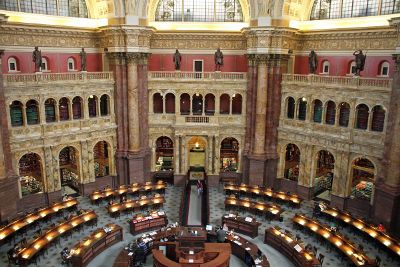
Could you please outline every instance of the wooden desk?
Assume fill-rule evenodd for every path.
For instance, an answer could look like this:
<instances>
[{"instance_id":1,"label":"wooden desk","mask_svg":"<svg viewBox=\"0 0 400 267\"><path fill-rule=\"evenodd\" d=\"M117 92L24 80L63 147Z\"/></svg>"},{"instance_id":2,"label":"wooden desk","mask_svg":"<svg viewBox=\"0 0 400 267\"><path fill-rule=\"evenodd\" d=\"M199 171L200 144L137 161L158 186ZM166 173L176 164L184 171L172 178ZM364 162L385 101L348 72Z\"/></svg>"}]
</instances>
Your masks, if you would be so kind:
<instances>
[{"instance_id":1,"label":"wooden desk","mask_svg":"<svg viewBox=\"0 0 400 267\"><path fill-rule=\"evenodd\" d=\"M136 200L130 200L120 203L116 203L112 205L108 206L108 213L111 215L117 212L119 212L127 210L134 210L140 208L149 207L155 205L157 205L162 206L164 202L165 204L165 199L162 195L157 195L151 198L143 198Z\"/></svg>"},{"instance_id":2,"label":"wooden desk","mask_svg":"<svg viewBox=\"0 0 400 267\"><path fill-rule=\"evenodd\" d=\"M158 229L167 225L168 224L168 220L166 215L160 215L156 212L154 212L148 216L137 215L132 219L131 219L129 223L130 225L130 233L133 235L146 231L155 230L153 229Z\"/></svg>"},{"instance_id":3,"label":"wooden desk","mask_svg":"<svg viewBox=\"0 0 400 267\"><path fill-rule=\"evenodd\" d=\"M341 211L335 208L328 207L322 211L325 214L340 221L352 226L361 231L372 237L372 238L386 247L396 254L398 256L400 256L400 245L399 241L383 232L378 231L374 226L367 223L360 219L352 217L349 213Z\"/></svg>"},{"instance_id":4,"label":"wooden desk","mask_svg":"<svg viewBox=\"0 0 400 267\"><path fill-rule=\"evenodd\" d=\"M177 233L175 238L181 248L189 247L190 248L203 248L204 244L207 240L207 233L203 228L197 227L181 227L181 228ZM194 231L197 231L197 234L194 234Z\"/></svg>"},{"instance_id":5,"label":"wooden desk","mask_svg":"<svg viewBox=\"0 0 400 267\"><path fill-rule=\"evenodd\" d=\"M130 267L131 265L132 260L133 260L131 256L127 255L130 253L127 250L123 249L117 257L115 261L114 262L113 267Z\"/></svg>"},{"instance_id":6,"label":"wooden desk","mask_svg":"<svg viewBox=\"0 0 400 267\"><path fill-rule=\"evenodd\" d=\"M154 183L146 182L148 183L142 185L137 183L134 183L130 185L122 185L118 187L120 188L115 189L111 189L111 188L104 190L95 191L90 194L89 197L93 205L96 201L100 200L105 199L109 197L113 197L128 194L132 194L142 192L146 193L153 192L159 192L165 190L167 186L167 183L160 181L156 182L158 183Z\"/></svg>"},{"instance_id":7,"label":"wooden desk","mask_svg":"<svg viewBox=\"0 0 400 267\"><path fill-rule=\"evenodd\" d=\"M230 243L232 247L232 253L236 256L243 260L247 265L251 266L258 265L256 266L268 267L270 266L268 260L264 254L259 250L257 245L240 236L236 235L232 235L228 234L226 240Z\"/></svg>"},{"instance_id":8,"label":"wooden desk","mask_svg":"<svg viewBox=\"0 0 400 267\"><path fill-rule=\"evenodd\" d=\"M67 221L60 224L49 230L34 240L28 243L28 245L19 252L18 256L22 265L28 265L31 259L40 251L44 248L46 248L48 244L52 242L62 235L70 231L76 227L83 224L91 221L97 219L97 214L93 211L89 211L74 217Z\"/></svg>"},{"instance_id":9,"label":"wooden desk","mask_svg":"<svg viewBox=\"0 0 400 267\"><path fill-rule=\"evenodd\" d=\"M298 195L294 194L288 194L284 192L280 191L272 191L272 189L268 188L243 184L239 185L225 184L224 187L225 192L228 194L231 192L236 192L242 194L253 194L253 195L266 197L289 203L296 207L299 207L302 200Z\"/></svg>"},{"instance_id":10,"label":"wooden desk","mask_svg":"<svg viewBox=\"0 0 400 267\"><path fill-rule=\"evenodd\" d=\"M225 204L226 208L230 206L241 208L248 210L251 212L257 212L261 213L266 216L268 215L273 219L279 219L280 215L283 211L279 206L257 201L252 201L244 199L241 199L233 197L226 197Z\"/></svg>"},{"instance_id":11,"label":"wooden desk","mask_svg":"<svg viewBox=\"0 0 400 267\"><path fill-rule=\"evenodd\" d=\"M344 253L356 266L375 266L375 260L370 259L366 254L339 234L334 232L331 232L328 227L319 222L306 217L302 215L296 214L292 219L294 223L306 228L314 232L324 238L338 249Z\"/></svg>"},{"instance_id":12,"label":"wooden desk","mask_svg":"<svg viewBox=\"0 0 400 267\"><path fill-rule=\"evenodd\" d=\"M311 253L306 252L304 248L297 242L293 236L287 233L282 232L276 228L269 228L265 230L265 236L264 243L270 245L275 248L293 262L296 266L301 267L308 267L321 266L321 264L315 256ZM300 251L295 249L296 246L302 250Z\"/></svg>"},{"instance_id":13,"label":"wooden desk","mask_svg":"<svg viewBox=\"0 0 400 267\"><path fill-rule=\"evenodd\" d=\"M122 228L118 225L114 224L108 224L104 227L110 228L110 232L106 233L103 228L100 228L91 233L91 234L75 245L71 250L72 257L71 258L71 262L73 267L83 267L87 265L91 260L103 251L118 242L123 241L123 232Z\"/></svg>"},{"instance_id":14,"label":"wooden desk","mask_svg":"<svg viewBox=\"0 0 400 267\"><path fill-rule=\"evenodd\" d=\"M218 243L205 243L204 248L201 252L202 258L197 258L199 254L191 256L189 255L187 259L180 259L180 263L171 260L164 256L163 252L159 250L155 249L152 250L153 256L153 263L155 267L228 267L230 259L231 252L231 248L230 244L224 243L216 244ZM193 263L190 263L189 259L192 257Z\"/></svg>"},{"instance_id":15,"label":"wooden desk","mask_svg":"<svg viewBox=\"0 0 400 267\"><path fill-rule=\"evenodd\" d=\"M3 242L7 237L28 226L35 222L45 218L58 212L71 208L75 207L80 203L75 199L71 199L63 202L56 203L48 207L38 210L37 212L31 213L22 218L16 220L7 225L0 229L0 246Z\"/></svg>"},{"instance_id":16,"label":"wooden desk","mask_svg":"<svg viewBox=\"0 0 400 267\"><path fill-rule=\"evenodd\" d=\"M244 234L251 237L252 238L254 238L258 236L258 227L262 224L258 222L257 222L253 217L251 222L246 221L246 217L241 217L234 214L229 214L222 216L221 222L222 221L221 225L226 224L229 229L233 228L237 232Z\"/></svg>"}]
</instances>

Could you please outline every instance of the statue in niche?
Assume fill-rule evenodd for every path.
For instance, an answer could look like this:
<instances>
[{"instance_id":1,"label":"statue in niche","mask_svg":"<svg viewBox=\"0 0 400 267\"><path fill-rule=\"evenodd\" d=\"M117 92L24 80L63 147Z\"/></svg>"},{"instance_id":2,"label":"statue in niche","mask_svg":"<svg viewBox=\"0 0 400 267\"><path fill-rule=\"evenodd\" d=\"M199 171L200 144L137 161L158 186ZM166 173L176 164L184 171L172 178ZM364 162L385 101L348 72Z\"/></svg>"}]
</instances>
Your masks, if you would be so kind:
<instances>
[{"instance_id":1,"label":"statue in niche","mask_svg":"<svg viewBox=\"0 0 400 267\"><path fill-rule=\"evenodd\" d=\"M355 76L360 76L360 72L364 70L365 63L366 57L367 56L363 54L362 50L358 49L360 50L356 50L353 54L355 56L356 70Z\"/></svg>"},{"instance_id":2,"label":"statue in niche","mask_svg":"<svg viewBox=\"0 0 400 267\"><path fill-rule=\"evenodd\" d=\"M175 63L175 70L180 70L182 57L181 56L180 51L179 53L178 49L176 49L176 53L175 51L173 58L173 62Z\"/></svg>"},{"instance_id":3,"label":"statue in niche","mask_svg":"<svg viewBox=\"0 0 400 267\"><path fill-rule=\"evenodd\" d=\"M311 50L310 54L309 52L309 60L308 58L309 64L309 73L311 74L315 74L315 73L317 69L318 60L317 59L317 55L314 50Z\"/></svg>"},{"instance_id":4,"label":"statue in niche","mask_svg":"<svg viewBox=\"0 0 400 267\"><path fill-rule=\"evenodd\" d=\"M81 63L81 71L86 71L86 53L83 47L81 53L80 51Z\"/></svg>"},{"instance_id":5,"label":"statue in niche","mask_svg":"<svg viewBox=\"0 0 400 267\"><path fill-rule=\"evenodd\" d=\"M39 72L41 71L42 61L41 51L39 50L37 46L34 49L33 53L32 54L32 59L35 64L35 72Z\"/></svg>"},{"instance_id":6,"label":"statue in niche","mask_svg":"<svg viewBox=\"0 0 400 267\"><path fill-rule=\"evenodd\" d=\"M216 71L220 71L221 67L222 65L223 67L223 54L221 50L219 49L221 48L217 48L217 52L216 50L214 57L215 63L215 69Z\"/></svg>"}]
</instances>

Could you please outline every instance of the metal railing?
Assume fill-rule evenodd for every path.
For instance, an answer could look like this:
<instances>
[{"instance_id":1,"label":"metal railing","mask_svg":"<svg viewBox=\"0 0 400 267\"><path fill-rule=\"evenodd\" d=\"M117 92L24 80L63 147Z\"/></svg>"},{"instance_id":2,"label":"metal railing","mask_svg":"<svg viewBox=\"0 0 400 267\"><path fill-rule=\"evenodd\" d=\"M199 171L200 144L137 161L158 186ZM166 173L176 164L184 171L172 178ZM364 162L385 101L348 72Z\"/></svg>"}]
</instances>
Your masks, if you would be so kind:
<instances>
[{"instance_id":1,"label":"metal railing","mask_svg":"<svg viewBox=\"0 0 400 267\"><path fill-rule=\"evenodd\" d=\"M197 116L199 117L187 116L189 117L185 117L185 122L188 123L209 123L209 117Z\"/></svg>"}]
</instances>

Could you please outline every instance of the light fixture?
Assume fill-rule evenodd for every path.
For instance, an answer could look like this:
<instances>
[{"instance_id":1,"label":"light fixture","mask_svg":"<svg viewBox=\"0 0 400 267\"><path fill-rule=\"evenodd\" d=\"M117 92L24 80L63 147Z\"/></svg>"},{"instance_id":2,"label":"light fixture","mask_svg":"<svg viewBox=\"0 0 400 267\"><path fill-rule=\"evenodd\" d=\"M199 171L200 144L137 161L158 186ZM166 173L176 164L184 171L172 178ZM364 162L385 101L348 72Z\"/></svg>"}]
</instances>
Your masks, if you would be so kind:
<instances>
[{"instance_id":1,"label":"light fixture","mask_svg":"<svg viewBox=\"0 0 400 267\"><path fill-rule=\"evenodd\" d=\"M197 148L199 148L199 143L197 141L195 144L196 149Z\"/></svg>"},{"instance_id":2,"label":"light fixture","mask_svg":"<svg viewBox=\"0 0 400 267\"><path fill-rule=\"evenodd\" d=\"M305 102L306 100L305 96L304 98L303 96L302 101Z\"/></svg>"},{"instance_id":3,"label":"light fixture","mask_svg":"<svg viewBox=\"0 0 400 267\"><path fill-rule=\"evenodd\" d=\"M90 94L89 98L93 98L95 96L91 95Z\"/></svg>"},{"instance_id":4,"label":"light fixture","mask_svg":"<svg viewBox=\"0 0 400 267\"><path fill-rule=\"evenodd\" d=\"M198 97L199 95L199 93L194 94Z\"/></svg>"},{"instance_id":5,"label":"light fixture","mask_svg":"<svg viewBox=\"0 0 400 267\"><path fill-rule=\"evenodd\" d=\"M233 99L236 95L237 94L233 94L232 98L233 96Z\"/></svg>"}]
</instances>

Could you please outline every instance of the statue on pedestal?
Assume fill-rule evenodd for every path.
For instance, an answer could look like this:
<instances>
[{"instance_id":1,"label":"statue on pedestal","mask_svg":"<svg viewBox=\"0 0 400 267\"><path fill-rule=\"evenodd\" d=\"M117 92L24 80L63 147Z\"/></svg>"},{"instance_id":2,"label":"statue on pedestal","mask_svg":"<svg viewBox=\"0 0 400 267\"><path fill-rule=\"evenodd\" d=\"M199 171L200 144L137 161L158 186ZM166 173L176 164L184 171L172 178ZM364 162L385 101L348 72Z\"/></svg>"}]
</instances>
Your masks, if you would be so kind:
<instances>
[{"instance_id":1,"label":"statue on pedestal","mask_svg":"<svg viewBox=\"0 0 400 267\"><path fill-rule=\"evenodd\" d=\"M217 48L217 52L216 50L214 57L215 61L215 69L216 71L220 71L221 66L223 66L223 54L221 50L220 52L220 48Z\"/></svg>"},{"instance_id":2,"label":"statue on pedestal","mask_svg":"<svg viewBox=\"0 0 400 267\"><path fill-rule=\"evenodd\" d=\"M317 69L318 64L317 55L314 50L311 50L310 54L309 52L309 73L311 74L315 74L315 73Z\"/></svg>"},{"instance_id":3,"label":"statue on pedestal","mask_svg":"<svg viewBox=\"0 0 400 267\"><path fill-rule=\"evenodd\" d=\"M42 59L41 52L38 48L37 45L34 49L33 53L32 54L32 59L35 64L35 72L39 72L41 71Z\"/></svg>"},{"instance_id":4,"label":"statue on pedestal","mask_svg":"<svg viewBox=\"0 0 400 267\"><path fill-rule=\"evenodd\" d=\"M81 63L81 71L86 71L86 51L85 53L84 49L83 47L81 53L80 51Z\"/></svg>"},{"instance_id":5,"label":"statue on pedestal","mask_svg":"<svg viewBox=\"0 0 400 267\"><path fill-rule=\"evenodd\" d=\"M180 70L181 62L182 58L180 53L179 52L177 48L176 51L173 57L173 61L175 64L175 70Z\"/></svg>"},{"instance_id":6,"label":"statue on pedestal","mask_svg":"<svg viewBox=\"0 0 400 267\"><path fill-rule=\"evenodd\" d=\"M364 70L365 63L366 57L367 56L363 54L362 50L358 49L360 50L356 50L353 54L355 57L356 68L356 72L355 74L356 76L360 76L360 72Z\"/></svg>"}]
</instances>

